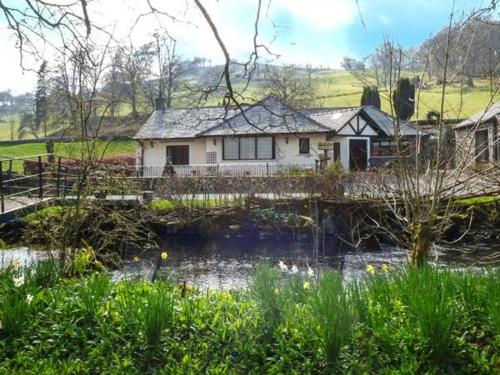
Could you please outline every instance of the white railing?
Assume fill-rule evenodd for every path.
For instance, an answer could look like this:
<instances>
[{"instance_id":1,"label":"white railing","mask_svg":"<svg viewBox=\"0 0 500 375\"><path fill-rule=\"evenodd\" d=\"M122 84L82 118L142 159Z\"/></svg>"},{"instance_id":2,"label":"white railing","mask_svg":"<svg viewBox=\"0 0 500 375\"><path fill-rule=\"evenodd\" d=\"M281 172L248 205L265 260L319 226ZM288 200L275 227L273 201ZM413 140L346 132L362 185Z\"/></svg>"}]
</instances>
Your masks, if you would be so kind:
<instances>
[{"instance_id":1,"label":"white railing","mask_svg":"<svg viewBox=\"0 0 500 375\"><path fill-rule=\"evenodd\" d=\"M180 177L211 176L271 176L281 174L291 174L308 171L315 172L315 166L310 164L284 164L272 162L266 163L230 163L208 164L181 165L161 166L150 166L138 168L138 174L150 178L175 176Z\"/></svg>"}]
</instances>

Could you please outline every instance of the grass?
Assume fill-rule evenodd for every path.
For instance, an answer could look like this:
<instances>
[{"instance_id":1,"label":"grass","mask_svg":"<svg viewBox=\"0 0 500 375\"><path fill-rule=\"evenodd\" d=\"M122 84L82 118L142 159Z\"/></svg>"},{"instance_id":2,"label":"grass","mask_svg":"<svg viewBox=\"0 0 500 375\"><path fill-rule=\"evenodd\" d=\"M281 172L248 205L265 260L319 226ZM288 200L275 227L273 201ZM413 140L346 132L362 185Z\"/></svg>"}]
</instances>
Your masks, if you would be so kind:
<instances>
[{"instance_id":1,"label":"grass","mask_svg":"<svg viewBox=\"0 0 500 375\"><path fill-rule=\"evenodd\" d=\"M111 156L128 155L135 155L135 141L131 140L115 140L108 142L109 141L98 140L96 142L97 148L96 146L97 155ZM36 143L14 145L0 145L0 157L19 157L37 155L46 153L46 147L45 142L38 142ZM63 142L55 144L55 153L63 157L77 158L81 157L82 149L85 150L80 142ZM13 170L18 171L23 171L23 161L15 161L13 164ZM9 167L4 166L4 169Z\"/></svg>"},{"instance_id":2,"label":"grass","mask_svg":"<svg viewBox=\"0 0 500 375\"><path fill-rule=\"evenodd\" d=\"M284 271L264 265L257 268L251 288L239 291L201 291L190 288L178 288L167 282L124 281L112 283L106 274L98 274L76 279L61 279L58 268L54 264L22 270L12 265L0 272L0 373L88 373L97 369L103 373L344 373L381 373L406 374L429 373L486 374L497 373L500 362L500 269L482 272L426 268L384 272L379 270L354 283L345 283L339 274L326 273L318 280L304 276L301 272ZM20 280L22 273L34 275Z\"/></svg>"}]
</instances>

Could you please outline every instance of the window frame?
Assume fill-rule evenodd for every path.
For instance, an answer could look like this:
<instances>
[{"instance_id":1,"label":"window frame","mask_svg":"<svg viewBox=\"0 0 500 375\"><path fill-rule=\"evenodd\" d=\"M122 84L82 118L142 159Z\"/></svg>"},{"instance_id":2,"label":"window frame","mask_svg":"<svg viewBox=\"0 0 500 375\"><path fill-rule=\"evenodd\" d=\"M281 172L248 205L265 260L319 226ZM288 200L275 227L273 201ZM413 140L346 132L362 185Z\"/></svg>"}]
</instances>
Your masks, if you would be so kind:
<instances>
[{"instance_id":1,"label":"window frame","mask_svg":"<svg viewBox=\"0 0 500 375\"><path fill-rule=\"evenodd\" d=\"M259 136L249 135L247 136L227 136L223 137L222 142L222 161L236 161L240 160L242 161L265 160L275 160L275 137L267 135L265 136ZM258 138L271 138L271 158L258 158ZM254 158L241 158L241 139L245 138L253 138L254 148ZM237 158L226 158L226 154L225 145L226 139L236 139L238 147L238 154Z\"/></svg>"},{"instance_id":2,"label":"window frame","mask_svg":"<svg viewBox=\"0 0 500 375\"><path fill-rule=\"evenodd\" d=\"M308 137L300 137L298 138L299 148L299 155L310 155L310 138ZM303 152L302 147L301 148L302 144L300 143L304 142L305 140L307 143L307 152Z\"/></svg>"}]
</instances>

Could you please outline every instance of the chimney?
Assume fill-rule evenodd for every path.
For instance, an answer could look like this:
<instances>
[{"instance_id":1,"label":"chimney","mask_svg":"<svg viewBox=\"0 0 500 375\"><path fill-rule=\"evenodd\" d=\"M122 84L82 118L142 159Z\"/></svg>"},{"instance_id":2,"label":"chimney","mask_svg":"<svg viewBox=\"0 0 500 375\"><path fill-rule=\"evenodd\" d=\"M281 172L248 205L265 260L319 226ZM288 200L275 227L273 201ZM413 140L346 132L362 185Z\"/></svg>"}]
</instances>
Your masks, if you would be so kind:
<instances>
[{"instance_id":1,"label":"chimney","mask_svg":"<svg viewBox=\"0 0 500 375\"><path fill-rule=\"evenodd\" d=\"M165 110L166 108L166 102L164 98L160 96L161 97L156 98L155 101L155 110Z\"/></svg>"}]
</instances>

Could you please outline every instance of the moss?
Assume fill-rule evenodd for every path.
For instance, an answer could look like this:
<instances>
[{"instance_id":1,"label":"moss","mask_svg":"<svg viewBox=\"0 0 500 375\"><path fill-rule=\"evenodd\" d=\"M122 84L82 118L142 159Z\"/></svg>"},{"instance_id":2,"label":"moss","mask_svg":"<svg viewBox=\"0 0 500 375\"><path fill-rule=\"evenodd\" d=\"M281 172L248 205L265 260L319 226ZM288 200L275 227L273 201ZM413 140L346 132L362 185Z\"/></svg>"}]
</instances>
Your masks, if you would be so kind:
<instances>
[{"instance_id":1,"label":"moss","mask_svg":"<svg viewBox=\"0 0 500 375\"><path fill-rule=\"evenodd\" d=\"M462 206L475 205L479 205L498 202L500 201L500 195L484 195L486 196L481 196L468 198L460 199L455 202L458 205Z\"/></svg>"},{"instance_id":2,"label":"moss","mask_svg":"<svg viewBox=\"0 0 500 375\"><path fill-rule=\"evenodd\" d=\"M70 207L56 206L50 206L37 211L31 213L27 215L23 218L23 221L28 224L32 224L38 222L42 220L53 219L59 219L64 211Z\"/></svg>"}]
</instances>

